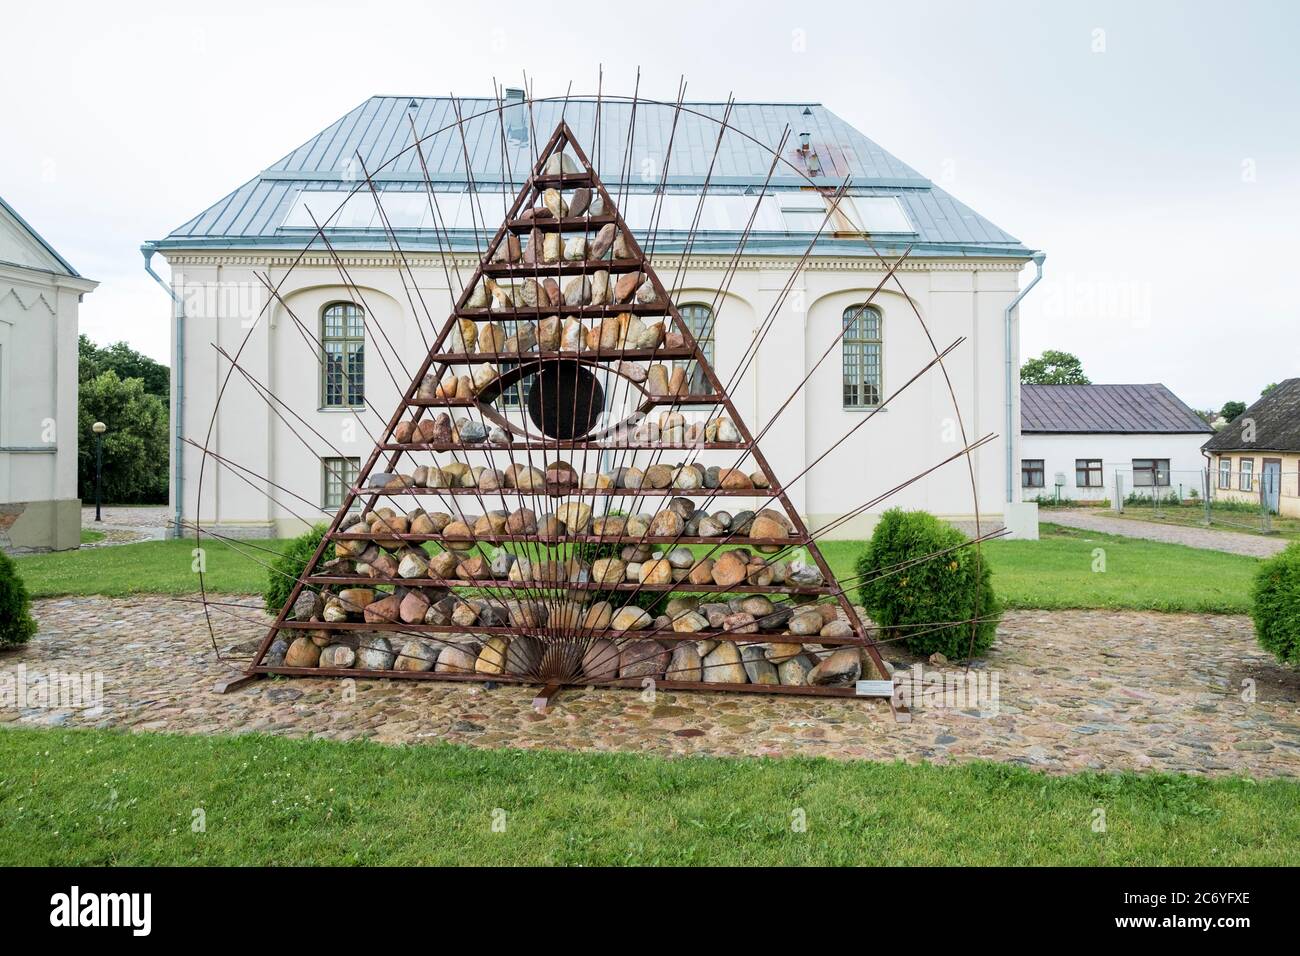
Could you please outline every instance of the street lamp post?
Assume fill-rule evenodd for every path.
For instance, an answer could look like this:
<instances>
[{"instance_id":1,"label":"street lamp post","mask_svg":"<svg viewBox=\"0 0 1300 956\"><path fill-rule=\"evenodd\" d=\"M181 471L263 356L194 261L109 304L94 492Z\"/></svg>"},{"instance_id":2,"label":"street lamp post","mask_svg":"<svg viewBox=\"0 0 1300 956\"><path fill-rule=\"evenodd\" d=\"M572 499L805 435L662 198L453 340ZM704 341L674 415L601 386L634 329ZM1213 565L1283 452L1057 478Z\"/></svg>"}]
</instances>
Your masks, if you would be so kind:
<instances>
[{"instance_id":1,"label":"street lamp post","mask_svg":"<svg viewBox=\"0 0 1300 956\"><path fill-rule=\"evenodd\" d=\"M96 511L95 522L102 522L101 511L102 465L102 445L103 435L108 427L101 421L97 421L93 424L92 429L96 436L96 472L95 495Z\"/></svg>"}]
</instances>

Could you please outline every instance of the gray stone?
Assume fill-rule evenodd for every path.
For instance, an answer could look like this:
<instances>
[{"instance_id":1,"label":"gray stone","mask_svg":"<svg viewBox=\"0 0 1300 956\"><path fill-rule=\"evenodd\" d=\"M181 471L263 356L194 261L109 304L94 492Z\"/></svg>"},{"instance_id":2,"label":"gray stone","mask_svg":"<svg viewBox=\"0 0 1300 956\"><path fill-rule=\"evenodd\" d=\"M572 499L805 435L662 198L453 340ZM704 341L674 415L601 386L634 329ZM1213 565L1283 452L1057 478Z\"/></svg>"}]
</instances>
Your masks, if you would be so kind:
<instances>
[{"instance_id":1,"label":"gray stone","mask_svg":"<svg viewBox=\"0 0 1300 956\"><path fill-rule=\"evenodd\" d=\"M524 676L534 672L540 663L542 655L542 646L535 638L525 635L517 635L511 639L506 651L504 668L505 673L517 676Z\"/></svg>"},{"instance_id":2,"label":"gray stone","mask_svg":"<svg viewBox=\"0 0 1300 956\"><path fill-rule=\"evenodd\" d=\"M299 621L320 620L324 605L322 598L316 591L304 588L295 601L293 609L293 619Z\"/></svg>"},{"instance_id":3,"label":"gray stone","mask_svg":"<svg viewBox=\"0 0 1300 956\"><path fill-rule=\"evenodd\" d=\"M711 603L700 606L698 609L708 620L710 627L717 629L721 628L725 619L731 612L729 606L724 603Z\"/></svg>"},{"instance_id":4,"label":"gray stone","mask_svg":"<svg viewBox=\"0 0 1300 956\"><path fill-rule=\"evenodd\" d=\"M439 654L435 670L444 673L473 673L479 650L477 643L463 646L453 644L443 648Z\"/></svg>"},{"instance_id":5,"label":"gray stone","mask_svg":"<svg viewBox=\"0 0 1300 956\"><path fill-rule=\"evenodd\" d=\"M352 668L356 661L356 654L354 649L346 645L340 644L333 644L323 649L320 656L320 666L328 668Z\"/></svg>"},{"instance_id":6,"label":"gray stone","mask_svg":"<svg viewBox=\"0 0 1300 956\"><path fill-rule=\"evenodd\" d=\"M808 563L796 559L791 565L788 578L790 583L802 587L819 586L823 580L820 570L814 563Z\"/></svg>"},{"instance_id":7,"label":"gray stone","mask_svg":"<svg viewBox=\"0 0 1300 956\"><path fill-rule=\"evenodd\" d=\"M808 676L815 665L806 654L801 654L782 662L778 666L778 677L781 684L795 686L803 686L808 684Z\"/></svg>"},{"instance_id":8,"label":"gray stone","mask_svg":"<svg viewBox=\"0 0 1300 956\"><path fill-rule=\"evenodd\" d=\"M695 513L696 507L693 501L684 497L673 497L669 504L669 509L676 513L684 520L690 519Z\"/></svg>"},{"instance_id":9,"label":"gray stone","mask_svg":"<svg viewBox=\"0 0 1300 956\"><path fill-rule=\"evenodd\" d=\"M680 641L673 650L665 676L667 680L698 682L702 681L702 658L698 649L694 643L689 641Z\"/></svg>"},{"instance_id":10,"label":"gray stone","mask_svg":"<svg viewBox=\"0 0 1300 956\"><path fill-rule=\"evenodd\" d=\"M777 667L767 660L764 648L760 645L745 645L741 650L744 670L750 682L756 684L776 684L780 683Z\"/></svg>"},{"instance_id":11,"label":"gray stone","mask_svg":"<svg viewBox=\"0 0 1300 956\"><path fill-rule=\"evenodd\" d=\"M853 636L853 629L849 623L845 621L837 619L826 624L820 631L820 636L830 638L847 638Z\"/></svg>"},{"instance_id":12,"label":"gray stone","mask_svg":"<svg viewBox=\"0 0 1300 956\"><path fill-rule=\"evenodd\" d=\"M264 662L266 666L276 667L285 665L285 657L289 648L289 643L285 638L277 637L272 643L268 649Z\"/></svg>"},{"instance_id":13,"label":"gray stone","mask_svg":"<svg viewBox=\"0 0 1300 956\"><path fill-rule=\"evenodd\" d=\"M703 681L711 683L748 683L748 677L739 651L732 641L720 641L703 659Z\"/></svg>"},{"instance_id":14,"label":"gray stone","mask_svg":"<svg viewBox=\"0 0 1300 956\"><path fill-rule=\"evenodd\" d=\"M421 638L414 638L404 643L395 663L395 669L399 671L422 672L432 670L436 663L442 648L429 640Z\"/></svg>"},{"instance_id":15,"label":"gray stone","mask_svg":"<svg viewBox=\"0 0 1300 956\"><path fill-rule=\"evenodd\" d=\"M363 632L358 635L357 662L357 668L371 670L392 670L396 656L391 647L389 640L383 635L377 632Z\"/></svg>"},{"instance_id":16,"label":"gray stone","mask_svg":"<svg viewBox=\"0 0 1300 956\"><path fill-rule=\"evenodd\" d=\"M464 443L482 443L487 437L487 429L482 423L462 418L457 424L457 431L460 441Z\"/></svg>"},{"instance_id":17,"label":"gray stone","mask_svg":"<svg viewBox=\"0 0 1300 956\"><path fill-rule=\"evenodd\" d=\"M697 534L702 537L718 537L725 533L725 527L713 517L708 516L704 516L699 519L697 527Z\"/></svg>"},{"instance_id":18,"label":"gray stone","mask_svg":"<svg viewBox=\"0 0 1300 956\"><path fill-rule=\"evenodd\" d=\"M694 556L690 549L685 547L676 547L667 554L667 559L670 565L675 568L684 568L689 569L694 563Z\"/></svg>"},{"instance_id":19,"label":"gray stone","mask_svg":"<svg viewBox=\"0 0 1300 956\"><path fill-rule=\"evenodd\" d=\"M788 624L788 628L792 634L803 636L818 635L824 625L821 615L814 609L800 609L793 612Z\"/></svg>"}]
</instances>

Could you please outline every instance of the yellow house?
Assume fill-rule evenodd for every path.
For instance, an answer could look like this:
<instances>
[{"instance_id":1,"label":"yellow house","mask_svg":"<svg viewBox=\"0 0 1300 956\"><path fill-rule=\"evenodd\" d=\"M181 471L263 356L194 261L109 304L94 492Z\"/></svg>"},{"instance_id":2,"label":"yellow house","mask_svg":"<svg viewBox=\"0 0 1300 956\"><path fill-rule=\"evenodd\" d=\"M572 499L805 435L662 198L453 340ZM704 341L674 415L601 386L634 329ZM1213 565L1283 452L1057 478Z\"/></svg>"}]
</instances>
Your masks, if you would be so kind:
<instances>
[{"instance_id":1,"label":"yellow house","mask_svg":"<svg viewBox=\"0 0 1300 956\"><path fill-rule=\"evenodd\" d=\"M1210 459L1212 493L1217 500L1260 504L1276 514L1300 518L1300 377L1281 382L1202 446L1203 453Z\"/></svg>"}]
</instances>

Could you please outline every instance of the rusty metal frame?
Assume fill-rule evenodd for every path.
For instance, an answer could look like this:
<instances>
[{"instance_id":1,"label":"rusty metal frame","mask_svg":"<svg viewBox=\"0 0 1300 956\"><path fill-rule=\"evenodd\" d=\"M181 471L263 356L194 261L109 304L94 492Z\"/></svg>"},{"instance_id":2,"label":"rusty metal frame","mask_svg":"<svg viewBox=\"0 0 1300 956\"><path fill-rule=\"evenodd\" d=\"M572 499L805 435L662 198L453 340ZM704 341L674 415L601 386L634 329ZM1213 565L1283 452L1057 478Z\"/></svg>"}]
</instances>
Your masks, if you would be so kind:
<instances>
[{"instance_id":1,"label":"rusty metal frame","mask_svg":"<svg viewBox=\"0 0 1300 956\"><path fill-rule=\"evenodd\" d=\"M262 675L358 676L432 680L472 680L543 685L534 705L544 709L564 685L641 686L641 678L591 679L571 670L524 674L310 668L263 664L272 641L283 631L369 631L429 635L440 633L524 634L542 641L566 641L579 648L599 637L670 642L715 637L743 644L772 642L863 647L880 674L887 674L882 658L811 535L639 243L565 120L560 120L469 280L463 285L452 310L363 467L347 492L327 531L260 644L245 675L227 683L226 690ZM452 366L510 358L510 353L449 353L440 350L461 318L488 322L505 317L535 319L556 315L601 318L627 313L666 317L685 344L679 348L594 350L532 353L511 373L518 379L549 362L575 361L608 367L621 360L694 360L712 391L707 395L646 396L640 407L706 405L724 409L742 437L739 442L713 443L712 447L745 451L769 482L766 489L638 489L637 496L733 495L778 501L795 531L786 539L632 535L474 536L473 542L522 541L547 547L571 543L765 545L805 548L821 572L822 585L697 585L684 582L666 585L551 582L451 581L435 578L368 577L316 573L327 548L337 541L372 539L444 543L442 536L342 531L340 526L358 499L367 495L366 512L373 509L380 495L483 494L478 488L376 489L366 485L384 453L389 453L383 472L392 472L404 454L414 451L513 451L515 446L438 445L394 442L395 427L410 413L414 422L429 408L472 408L499 422L504 419L483 406L503 383L495 382L474 399L417 399L420 384L436 364L439 378ZM750 593L799 594L837 602L853 632L852 637L832 638L763 632L753 637L724 629L687 633L664 631L605 632L481 626L466 628L385 621L318 622L289 620L290 612L306 585L338 585L454 588L467 591L578 592ZM612 276L636 272L655 289L655 302L501 310L467 308L470 296L484 278L535 278L554 269L556 278L605 270ZM533 231L591 231L612 223L632 252L629 258L521 264L490 261L507 235ZM553 220L520 218L521 209L548 188L589 188L599 195L605 208L601 216ZM657 680L655 685L666 690L750 692L842 697L858 696L852 687ZM527 450L626 450L638 444L598 439L526 442ZM546 174L547 160L568 147L584 172ZM621 493L626 489L585 489L569 486L542 491L552 498ZM901 719L906 710L891 700ZM522 502L528 493L511 489ZM575 654L560 655L571 664Z\"/></svg>"}]
</instances>

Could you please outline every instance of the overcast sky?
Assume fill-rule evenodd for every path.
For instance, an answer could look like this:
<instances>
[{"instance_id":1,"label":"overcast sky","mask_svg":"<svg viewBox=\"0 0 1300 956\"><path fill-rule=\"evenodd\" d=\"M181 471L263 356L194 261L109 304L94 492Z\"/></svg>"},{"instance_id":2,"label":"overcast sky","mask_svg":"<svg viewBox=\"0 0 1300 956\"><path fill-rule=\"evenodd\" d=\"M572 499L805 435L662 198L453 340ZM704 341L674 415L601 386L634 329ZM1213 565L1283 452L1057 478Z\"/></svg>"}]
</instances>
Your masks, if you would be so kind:
<instances>
[{"instance_id":1,"label":"overcast sky","mask_svg":"<svg viewBox=\"0 0 1300 956\"><path fill-rule=\"evenodd\" d=\"M143 272L140 242L161 237L371 95L491 95L492 79L515 85L527 69L539 96L594 92L597 62L605 62L607 91L629 94L639 64L645 93L670 100L684 72L690 99L821 101L887 149L1032 247L1047 251L1046 277L1022 305L1024 355L1055 347L1077 353L1097 382L1164 382L1196 408L1255 398L1264 384L1300 374L1300 70L1293 49L1300 16L1295 2L899 2L578 4L306 3L45 3L7 7L0 70L0 193L84 274L103 283L81 310L82 329L100 344L121 339L167 362L169 301Z\"/></svg>"}]
</instances>

